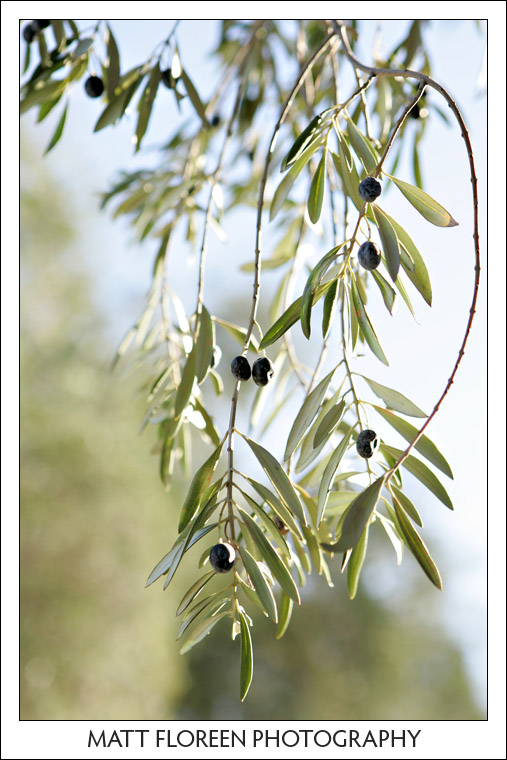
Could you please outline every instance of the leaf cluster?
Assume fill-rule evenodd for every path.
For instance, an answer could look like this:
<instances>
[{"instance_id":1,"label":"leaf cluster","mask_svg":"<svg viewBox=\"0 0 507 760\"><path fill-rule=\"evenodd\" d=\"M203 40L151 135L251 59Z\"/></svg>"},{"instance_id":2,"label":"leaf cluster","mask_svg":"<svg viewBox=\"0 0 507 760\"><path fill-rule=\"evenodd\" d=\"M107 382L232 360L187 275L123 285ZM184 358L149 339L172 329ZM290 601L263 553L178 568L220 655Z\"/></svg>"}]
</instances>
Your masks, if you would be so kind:
<instances>
[{"instance_id":1,"label":"leaf cluster","mask_svg":"<svg viewBox=\"0 0 507 760\"><path fill-rule=\"evenodd\" d=\"M308 575L315 571L332 586L331 567L339 553L350 597L354 599L373 533L388 537L399 565L408 549L434 586L442 588L439 572L414 524L422 528L422 516L407 494L406 472L418 479L443 505L453 509L448 493L430 465L452 479L451 468L435 444L405 417L426 421L428 415L402 393L351 370L350 363L368 349L383 365L388 365L369 302L369 290L376 287L390 316L399 297L415 317L410 290L431 307L432 287L421 247L391 214L388 194L367 204L357 192L363 178L376 177L384 190L391 184L430 224L449 229L457 224L448 210L423 190L419 154L425 120L410 128L407 104L420 95L395 78L372 77L343 97L338 68L345 64L342 48L334 49L326 22L301 21L296 35L281 21L224 20L214 56L218 64L217 85L208 102L203 101L178 48L175 28L146 61L123 73L118 45L109 24L100 21L88 37L72 22L51 22L55 45L51 52L39 42L40 62L22 87L21 111L37 106L41 121L89 68L92 56L100 60L105 102L94 131L115 125L136 98L135 152L140 150L163 85L171 89L177 109L186 98L193 112L163 147L156 168L124 172L102 199L102 207L114 205L113 216L128 216L140 242L151 238L157 245L152 284L145 309L120 345L114 361L148 373L144 388L147 404L141 427L156 428L160 477L168 489L177 464L185 473L194 444L203 441L211 450L191 478L173 545L149 574L147 586L163 577L166 589L188 551L199 544L199 575L178 604L183 653L205 638L219 621L228 618L241 649L240 698L245 699L253 675L252 604L276 625L276 636L283 637ZM240 205L258 204L257 234L269 209L268 238L279 236L268 258L256 247L254 260L242 268L255 274L252 315L248 325L234 324L221 313L211 314L205 283L207 234L211 231L224 240L223 218ZM248 434L234 425L241 385L236 381L228 427L215 421L215 400L222 394L230 360L218 363L227 336L236 341L244 354L269 354L275 369L273 382L256 392L250 412ZM168 253L178 227L192 248L201 230L195 309L188 314L171 283ZM423 22L413 21L404 40L388 55L386 63L421 61L427 73L430 67L422 36ZM265 332L255 316L261 269L279 277ZM285 436L284 456L276 456L259 441L276 427L279 438L287 400L299 398L299 408ZM206 568L211 547L221 541L232 544L237 554L232 571L224 576ZM355 448L358 433L374 424L386 430L373 460L361 460ZM363 271L356 257L360 243L377 239L383 260L375 271ZM322 348L317 368L312 371L298 355L293 338L295 331ZM233 437L240 437L256 473L240 473L234 463ZM413 183L396 176L401 149L412 143ZM285 63L299 63L295 89L291 93L279 74ZM266 156L265 121L277 122L273 101L283 111ZM330 339L338 347L339 359L320 377ZM67 101L48 149L53 149L63 133L68 105ZM304 241L317 235L318 261L305 256ZM316 304L323 299L321 327L315 337ZM293 300L299 269L306 273L300 295ZM406 453L395 446L398 435L408 443ZM24 71L31 65L29 47Z\"/></svg>"}]
</instances>

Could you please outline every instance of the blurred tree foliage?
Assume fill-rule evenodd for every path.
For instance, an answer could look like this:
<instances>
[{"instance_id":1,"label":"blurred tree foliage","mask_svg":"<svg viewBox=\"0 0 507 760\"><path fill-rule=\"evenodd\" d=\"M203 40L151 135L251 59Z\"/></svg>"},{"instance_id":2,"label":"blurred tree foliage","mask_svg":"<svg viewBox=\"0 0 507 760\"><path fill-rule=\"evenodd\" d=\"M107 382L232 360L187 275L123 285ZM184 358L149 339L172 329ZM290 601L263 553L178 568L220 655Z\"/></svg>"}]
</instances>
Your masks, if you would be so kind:
<instances>
[{"instance_id":1,"label":"blurred tree foliage","mask_svg":"<svg viewBox=\"0 0 507 760\"><path fill-rule=\"evenodd\" d=\"M87 262L70 221L69 196L22 145L21 242L21 713L22 719L479 719L460 655L431 613L431 592L423 578L405 588L406 603L397 598L397 610L387 609L381 600L369 598L367 582L352 605L341 583L334 591L310 582L304 590L305 608L297 611L282 644L273 638L266 619L256 616L256 678L247 702L239 705L235 688L229 688L232 643L219 631L182 659L173 644L177 628L173 607L193 575L196 558L191 556L177 584L167 591L170 615L154 590L141 587L154 554L163 552L181 507L181 489L177 482L168 496L153 476L157 463L146 454L146 443L134 436L143 399L135 399L132 383L112 377L107 369L114 350L104 339L102 318L92 300L93 282L87 270ZM416 616L419 609L429 610L424 625ZM416 594L417 609L409 604Z\"/></svg>"},{"instance_id":2,"label":"blurred tree foliage","mask_svg":"<svg viewBox=\"0 0 507 760\"><path fill-rule=\"evenodd\" d=\"M100 318L90 296L92 286L71 220L76 216L69 206L69 198L39 162L31 162L28 146L22 146L21 241L21 714L23 719L144 719L169 715L184 681L184 664L169 643L174 637L174 625L163 605L143 589L143 581L151 561L154 541L162 550L176 518L170 499L151 476L152 463L143 441L134 436L140 409L128 381L119 382L108 372L113 348L103 343Z\"/></svg>"}]
</instances>

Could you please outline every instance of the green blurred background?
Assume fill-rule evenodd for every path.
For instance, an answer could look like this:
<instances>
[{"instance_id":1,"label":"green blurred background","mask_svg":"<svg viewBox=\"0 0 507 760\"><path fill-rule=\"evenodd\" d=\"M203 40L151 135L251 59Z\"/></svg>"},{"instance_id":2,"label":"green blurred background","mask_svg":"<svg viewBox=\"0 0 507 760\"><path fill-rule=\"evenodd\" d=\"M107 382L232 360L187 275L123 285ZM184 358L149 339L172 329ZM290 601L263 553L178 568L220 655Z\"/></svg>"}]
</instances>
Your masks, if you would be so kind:
<instances>
[{"instance_id":1,"label":"green blurred background","mask_svg":"<svg viewBox=\"0 0 507 760\"><path fill-rule=\"evenodd\" d=\"M457 644L449 638L441 620L441 598L407 557L402 568L393 568L406 579L393 593L375 597L365 582L355 602L350 602L341 581L331 590L321 578L312 578L303 592L303 600L283 641L275 641L273 626L263 618L254 619L255 675L246 703L237 702L238 647L221 623L204 642L182 658L178 652L174 612L179 599L194 578L192 556L165 594L159 584L144 590L145 577L171 543L185 484L177 481L167 495L157 477L157 457L151 457L149 434L135 436L144 409L138 376L109 372L115 345L108 335L107 316L94 297L97 283L73 220L80 214L68 192L40 159L40 148L22 141L21 200L21 719L484 719ZM395 562L384 542L373 541L368 561L370 575Z\"/></svg>"}]
</instances>

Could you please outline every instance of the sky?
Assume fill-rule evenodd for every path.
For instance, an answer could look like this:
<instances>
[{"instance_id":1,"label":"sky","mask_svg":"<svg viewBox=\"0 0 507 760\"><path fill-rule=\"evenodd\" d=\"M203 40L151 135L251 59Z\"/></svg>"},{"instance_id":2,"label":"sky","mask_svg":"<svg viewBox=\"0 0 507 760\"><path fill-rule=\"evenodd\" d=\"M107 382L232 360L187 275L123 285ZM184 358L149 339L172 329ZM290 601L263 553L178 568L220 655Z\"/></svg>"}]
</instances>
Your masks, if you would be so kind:
<instances>
[{"instance_id":1,"label":"sky","mask_svg":"<svg viewBox=\"0 0 507 760\"><path fill-rule=\"evenodd\" d=\"M465 148L454 127L450 129L439 120L433 120L428 130L424 150L425 189L449 209L461 227L444 231L429 226L400 198L390 193L388 211L405 219L414 240L425 240L425 255L434 288L434 306L430 309L417 304L418 325L405 312L394 321L382 313L376 324L391 365L385 369L368 357L355 369L384 383L404 391L425 409L431 409L454 363L465 325L473 289L472 206ZM483 278L477 313L469 346L451 393L428 431L451 462L456 479L447 488L456 506L453 514L433 503L426 513L425 525L429 541L437 541L438 553L444 559L446 602L440 606L447 626L460 643L482 704L485 696L486 524L486 405L486 276L484 259ZM138 315L149 284L153 247L133 247L128 226L96 211L98 194L109 184L117 169L147 160L132 157L132 123L126 118L117 128L91 134L102 105L85 97L80 83L74 90L64 137L55 150L44 159L72 195L73 203L87 224L81 226L81 244L97 282L97 302L108 316L108 334L116 343ZM483 211L481 217L481 244L486 249L485 201L486 197L486 99L477 94L476 83L481 74L486 37L470 22L434 21L427 35L434 78L448 88L463 112L474 147ZM213 83L213 67L207 54L219 33L213 21L194 20L181 23L177 32L181 56L205 99ZM172 26L172 20L112 21L125 68L142 61ZM227 246L215 242L209 253L219 261L236 250L238 267L253 256L253 234L239 217L231 226ZM156 105L145 147L161 142L172 130L177 115L169 94ZM23 128L43 150L54 128L54 119L35 126L32 112L23 118ZM397 39L407 22L386 20L381 31L386 40ZM363 40L357 56L368 63L374 28ZM182 271L181 286L184 292L196 272ZM397 175L410 181L409 168L402 166ZM220 286L218 281L209 283L211 292Z\"/></svg>"}]
</instances>

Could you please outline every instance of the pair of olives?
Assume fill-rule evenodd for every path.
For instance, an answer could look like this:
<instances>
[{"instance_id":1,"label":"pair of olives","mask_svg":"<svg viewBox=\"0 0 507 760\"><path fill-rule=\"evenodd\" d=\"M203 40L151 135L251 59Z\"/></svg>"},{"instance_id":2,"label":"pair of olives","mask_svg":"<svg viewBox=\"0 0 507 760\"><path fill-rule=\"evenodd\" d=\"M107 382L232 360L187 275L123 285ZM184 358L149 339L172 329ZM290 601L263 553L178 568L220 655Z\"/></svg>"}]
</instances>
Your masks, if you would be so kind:
<instances>
[{"instance_id":1,"label":"pair of olives","mask_svg":"<svg viewBox=\"0 0 507 760\"><path fill-rule=\"evenodd\" d=\"M270 382L274 375L274 370L272 362L266 357L258 358L251 367L245 356L236 356L231 363L231 373L238 379L244 381L248 380L252 377L257 386L265 386Z\"/></svg>"},{"instance_id":2,"label":"pair of olives","mask_svg":"<svg viewBox=\"0 0 507 760\"><path fill-rule=\"evenodd\" d=\"M360 265L365 269L369 271L375 270L381 262L381 253L377 246L372 241L367 241L361 245L358 251L358 260ZM371 203L379 197L382 191L380 183L374 177L367 177L359 183L358 192L362 200Z\"/></svg>"}]
</instances>

